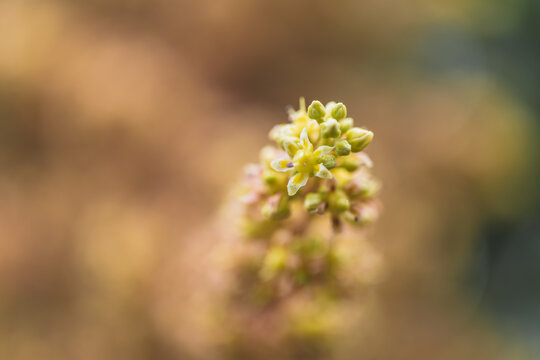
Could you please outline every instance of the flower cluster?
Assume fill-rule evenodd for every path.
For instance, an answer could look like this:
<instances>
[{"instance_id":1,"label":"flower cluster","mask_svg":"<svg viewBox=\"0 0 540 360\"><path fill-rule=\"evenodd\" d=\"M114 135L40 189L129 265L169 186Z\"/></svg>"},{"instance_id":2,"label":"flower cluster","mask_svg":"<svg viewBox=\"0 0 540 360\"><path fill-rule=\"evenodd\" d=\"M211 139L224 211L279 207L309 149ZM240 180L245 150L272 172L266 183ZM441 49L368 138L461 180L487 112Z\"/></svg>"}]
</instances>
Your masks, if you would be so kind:
<instances>
[{"instance_id":1,"label":"flower cluster","mask_svg":"<svg viewBox=\"0 0 540 360\"><path fill-rule=\"evenodd\" d=\"M351 331L350 317L359 307L356 302L381 276L381 258L374 248L345 223L361 227L374 221L378 215L378 203L375 197L380 185L371 176L372 161L363 151L373 139L373 132L355 126L342 103L331 102L325 105L315 100L306 110L304 99L300 99L300 109L289 111L289 122L275 127L269 132L276 145L261 149L259 163L248 165L242 182L232 202L240 212L228 211L229 215L240 218L243 232L235 246L228 245L223 259L232 276L224 318L229 325L228 332L233 334L223 341L231 358L291 359L304 358L328 358L327 352L332 346L332 338ZM298 349L310 349L310 354L299 356Z\"/></svg>"},{"instance_id":2,"label":"flower cluster","mask_svg":"<svg viewBox=\"0 0 540 360\"><path fill-rule=\"evenodd\" d=\"M250 228L265 228L272 227L272 221L283 220L291 215L291 203L301 201L308 213L321 215L329 212L335 225L338 230L343 221L353 224L364 225L373 221L377 215L377 206L374 197L380 186L371 176L369 170L372 166L371 160L363 151L373 139L373 132L355 126L352 118L347 116L347 110L344 104L333 102L324 105L318 101L313 101L307 109L302 97L299 110L289 110L289 123L275 126L270 133L270 138L276 142L277 147L267 146L260 152L261 163L247 167L243 199L251 207L248 215Z\"/></svg>"}]
</instances>

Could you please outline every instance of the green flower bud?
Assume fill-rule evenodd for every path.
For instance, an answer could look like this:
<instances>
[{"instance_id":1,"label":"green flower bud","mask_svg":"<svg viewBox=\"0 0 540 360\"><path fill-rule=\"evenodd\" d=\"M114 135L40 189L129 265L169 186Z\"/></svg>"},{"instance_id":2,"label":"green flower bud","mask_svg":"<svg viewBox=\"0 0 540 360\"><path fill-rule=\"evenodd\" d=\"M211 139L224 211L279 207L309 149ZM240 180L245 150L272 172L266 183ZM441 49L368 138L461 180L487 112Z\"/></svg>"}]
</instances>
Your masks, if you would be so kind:
<instances>
[{"instance_id":1,"label":"green flower bud","mask_svg":"<svg viewBox=\"0 0 540 360\"><path fill-rule=\"evenodd\" d=\"M345 118L339 121L340 125L340 129L342 133L345 133L354 126L354 122L352 118Z\"/></svg>"},{"instance_id":2,"label":"green flower bud","mask_svg":"<svg viewBox=\"0 0 540 360\"><path fill-rule=\"evenodd\" d=\"M317 212L319 207L324 202L324 198L321 194L317 193L308 193L305 198L304 205L304 207L308 212L313 213Z\"/></svg>"},{"instance_id":3,"label":"green flower bud","mask_svg":"<svg viewBox=\"0 0 540 360\"><path fill-rule=\"evenodd\" d=\"M341 134L339 124L336 119L330 118L321 124L321 134L323 138L336 138L340 136Z\"/></svg>"},{"instance_id":4,"label":"green flower bud","mask_svg":"<svg viewBox=\"0 0 540 360\"><path fill-rule=\"evenodd\" d=\"M350 202L346 194L342 191L335 191L329 195L329 202L330 208L332 211L339 212L343 212L349 209L350 205Z\"/></svg>"},{"instance_id":5,"label":"green flower bud","mask_svg":"<svg viewBox=\"0 0 540 360\"><path fill-rule=\"evenodd\" d=\"M331 112L331 115L334 119L339 120L346 118L347 112L345 105L342 103L337 103L333 108Z\"/></svg>"},{"instance_id":6,"label":"green flower bud","mask_svg":"<svg viewBox=\"0 0 540 360\"><path fill-rule=\"evenodd\" d=\"M336 167L336 159L333 155L329 154L327 154L322 156L322 164L329 170L330 170Z\"/></svg>"},{"instance_id":7,"label":"green flower bud","mask_svg":"<svg viewBox=\"0 0 540 360\"><path fill-rule=\"evenodd\" d=\"M263 174L263 181L269 186L273 186L277 184L278 182L278 176L275 171L266 170Z\"/></svg>"},{"instance_id":8,"label":"green flower bud","mask_svg":"<svg viewBox=\"0 0 540 360\"><path fill-rule=\"evenodd\" d=\"M373 138L373 133L367 130L355 127L349 130L348 130L346 134L346 138L349 143L351 147L352 152L359 152L366 148L371 142Z\"/></svg>"},{"instance_id":9,"label":"green flower bud","mask_svg":"<svg viewBox=\"0 0 540 360\"><path fill-rule=\"evenodd\" d=\"M325 108L323 104L321 102L317 101L313 101L310 105L308 109L308 115L311 119L315 119L317 122L321 123L323 120L325 116Z\"/></svg>"},{"instance_id":10,"label":"green flower bud","mask_svg":"<svg viewBox=\"0 0 540 360\"><path fill-rule=\"evenodd\" d=\"M357 160L357 159L350 157L346 157L348 158L344 158L341 164L341 166L345 169L350 172L353 172L359 168L360 164Z\"/></svg>"},{"instance_id":11,"label":"green flower bud","mask_svg":"<svg viewBox=\"0 0 540 360\"><path fill-rule=\"evenodd\" d=\"M340 156L345 156L350 154L351 150L351 145L346 141L348 140L341 139L343 140L338 140L335 145L335 149L336 153Z\"/></svg>"}]
</instances>

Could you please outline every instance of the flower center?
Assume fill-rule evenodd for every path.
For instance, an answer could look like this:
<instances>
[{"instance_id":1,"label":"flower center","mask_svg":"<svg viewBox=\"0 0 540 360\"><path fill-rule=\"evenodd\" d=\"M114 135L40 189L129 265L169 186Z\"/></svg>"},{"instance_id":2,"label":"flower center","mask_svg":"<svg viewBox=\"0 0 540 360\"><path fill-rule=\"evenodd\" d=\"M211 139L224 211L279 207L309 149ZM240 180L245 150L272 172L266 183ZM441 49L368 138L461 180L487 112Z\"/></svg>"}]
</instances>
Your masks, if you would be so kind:
<instances>
[{"instance_id":1,"label":"flower center","mask_svg":"<svg viewBox=\"0 0 540 360\"><path fill-rule=\"evenodd\" d=\"M302 154L301 156L295 159L294 160L294 166L297 171L301 173L311 173L313 170L313 164L312 157L307 154Z\"/></svg>"}]
</instances>

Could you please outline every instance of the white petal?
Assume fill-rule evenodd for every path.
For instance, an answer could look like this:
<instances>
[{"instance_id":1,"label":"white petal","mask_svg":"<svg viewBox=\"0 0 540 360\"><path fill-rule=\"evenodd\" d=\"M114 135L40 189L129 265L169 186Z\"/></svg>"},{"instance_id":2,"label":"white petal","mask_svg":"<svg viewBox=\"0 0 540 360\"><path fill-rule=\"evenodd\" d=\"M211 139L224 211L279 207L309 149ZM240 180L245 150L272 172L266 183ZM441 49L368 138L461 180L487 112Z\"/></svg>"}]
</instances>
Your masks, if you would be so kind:
<instances>
[{"instance_id":1,"label":"white petal","mask_svg":"<svg viewBox=\"0 0 540 360\"><path fill-rule=\"evenodd\" d=\"M310 141L309 140L307 132L307 128L304 128L301 133L300 137L301 143L301 147L306 150L311 149L312 149L312 145Z\"/></svg>"},{"instance_id":2,"label":"white petal","mask_svg":"<svg viewBox=\"0 0 540 360\"><path fill-rule=\"evenodd\" d=\"M333 177L332 173L322 164L317 164L319 165L315 165L315 172L316 170L315 176L322 178L328 179L332 179Z\"/></svg>"},{"instance_id":3,"label":"white petal","mask_svg":"<svg viewBox=\"0 0 540 360\"><path fill-rule=\"evenodd\" d=\"M290 159L276 159L271 162L271 167L275 170L281 172L285 172L293 170L294 168L293 166L289 166L291 163Z\"/></svg>"},{"instance_id":4,"label":"white petal","mask_svg":"<svg viewBox=\"0 0 540 360\"><path fill-rule=\"evenodd\" d=\"M300 188L306 184L309 178L309 174L305 173L296 173L295 175L291 177L288 183L287 188L289 196L291 196L295 195Z\"/></svg>"},{"instance_id":5,"label":"white petal","mask_svg":"<svg viewBox=\"0 0 540 360\"><path fill-rule=\"evenodd\" d=\"M327 154L333 150L333 147L329 146L322 145L324 146L319 146L315 152L314 153L315 156L319 156Z\"/></svg>"}]
</instances>

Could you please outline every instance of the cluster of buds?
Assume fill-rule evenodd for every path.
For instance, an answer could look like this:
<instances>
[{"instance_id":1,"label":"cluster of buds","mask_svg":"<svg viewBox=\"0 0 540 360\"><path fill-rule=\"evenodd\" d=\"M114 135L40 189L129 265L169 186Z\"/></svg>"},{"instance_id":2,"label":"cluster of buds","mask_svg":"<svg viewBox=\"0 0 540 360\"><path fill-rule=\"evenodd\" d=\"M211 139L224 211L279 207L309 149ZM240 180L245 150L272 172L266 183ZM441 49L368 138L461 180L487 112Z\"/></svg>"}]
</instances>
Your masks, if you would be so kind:
<instances>
[{"instance_id":1,"label":"cluster of buds","mask_svg":"<svg viewBox=\"0 0 540 360\"><path fill-rule=\"evenodd\" d=\"M259 205L261 218L257 220L258 216L249 216L253 221L260 221L262 227L270 225L266 221L279 221L291 216L291 202L302 200L305 209L308 213L322 215L329 212L337 230L343 221L357 225L365 225L373 221L377 215L377 208L374 198L380 186L371 176L369 170L372 166L371 160L363 151L373 140L373 132L354 126L353 118L347 116L347 110L344 104L333 102L324 105L318 101L313 101L307 109L302 97L299 110L289 110L289 123L275 126L270 133L270 138L276 142L277 147L267 146L261 152L259 165L251 165L247 168L245 193L243 197L246 203L252 205L251 215Z\"/></svg>"},{"instance_id":2,"label":"cluster of buds","mask_svg":"<svg viewBox=\"0 0 540 360\"><path fill-rule=\"evenodd\" d=\"M347 116L345 104L332 102L325 105L314 100L308 108L301 97L299 110L289 109L289 123L274 126L269 137L276 142L276 146L266 146L260 152L260 163L247 165L240 197L244 206L242 220L244 233L248 238L259 239L264 248L251 258L249 268L256 268L256 276L265 293L282 294L311 280L334 273L339 257L331 239L324 239L319 231L311 229L318 218L328 219L331 226L331 234L326 238L335 238L345 224L364 226L374 221L378 215L378 204L375 198L380 185L370 175L371 160L363 151L373 139L373 132L355 126L352 118Z\"/></svg>"}]
</instances>

